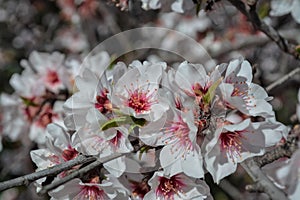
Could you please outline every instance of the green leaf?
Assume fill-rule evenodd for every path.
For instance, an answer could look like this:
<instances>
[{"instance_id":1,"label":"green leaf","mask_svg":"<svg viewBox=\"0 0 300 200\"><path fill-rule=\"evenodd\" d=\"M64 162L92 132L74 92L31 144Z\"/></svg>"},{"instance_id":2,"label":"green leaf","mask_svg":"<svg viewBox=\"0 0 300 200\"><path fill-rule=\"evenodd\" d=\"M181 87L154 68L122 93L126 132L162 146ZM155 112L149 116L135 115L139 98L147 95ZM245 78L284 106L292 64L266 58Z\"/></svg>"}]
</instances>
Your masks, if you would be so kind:
<instances>
[{"instance_id":1,"label":"green leaf","mask_svg":"<svg viewBox=\"0 0 300 200\"><path fill-rule=\"evenodd\" d=\"M299 53L300 55L300 45L297 45L295 49L296 49L297 53Z\"/></svg>"},{"instance_id":2,"label":"green leaf","mask_svg":"<svg viewBox=\"0 0 300 200\"><path fill-rule=\"evenodd\" d=\"M145 125L147 121L145 119L141 118L136 118L132 116L126 115L125 116L117 117L110 120L103 124L100 128L102 131L106 130L110 128L118 127L122 125L126 125L126 124L130 125L130 131L131 131L136 127L141 127Z\"/></svg>"},{"instance_id":3,"label":"green leaf","mask_svg":"<svg viewBox=\"0 0 300 200\"><path fill-rule=\"evenodd\" d=\"M143 118L136 118L132 116L130 116L130 118L134 123L135 125L141 127L145 125L147 121Z\"/></svg>"},{"instance_id":4,"label":"green leaf","mask_svg":"<svg viewBox=\"0 0 300 200\"><path fill-rule=\"evenodd\" d=\"M212 87L211 85L210 87L205 95L204 94L203 100L205 104L210 104L215 94L215 92L221 81L221 77L220 79L213 83Z\"/></svg>"},{"instance_id":5,"label":"green leaf","mask_svg":"<svg viewBox=\"0 0 300 200\"><path fill-rule=\"evenodd\" d=\"M139 160L141 160L143 153L147 153L147 151L153 147L149 146L146 145L142 147L141 148L139 152Z\"/></svg>"},{"instance_id":6,"label":"green leaf","mask_svg":"<svg viewBox=\"0 0 300 200\"><path fill-rule=\"evenodd\" d=\"M104 131L105 130L109 129L110 128L117 127L121 125L125 125L126 123L127 117L125 116L120 117L114 118L108 121L101 126L100 129Z\"/></svg>"},{"instance_id":7,"label":"green leaf","mask_svg":"<svg viewBox=\"0 0 300 200\"><path fill-rule=\"evenodd\" d=\"M34 103L33 101L29 99L24 97L20 97L25 105L28 106L38 107L38 104Z\"/></svg>"},{"instance_id":8,"label":"green leaf","mask_svg":"<svg viewBox=\"0 0 300 200\"><path fill-rule=\"evenodd\" d=\"M259 6L258 13L260 19L262 19L266 17L267 16L268 16L270 10L270 6L269 3L265 2L266 3L263 3Z\"/></svg>"},{"instance_id":9,"label":"green leaf","mask_svg":"<svg viewBox=\"0 0 300 200\"><path fill-rule=\"evenodd\" d=\"M196 5L196 16L198 16L201 9L201 1L199 2L198 0L198 3Z\"/></svg>"}]
</instances>

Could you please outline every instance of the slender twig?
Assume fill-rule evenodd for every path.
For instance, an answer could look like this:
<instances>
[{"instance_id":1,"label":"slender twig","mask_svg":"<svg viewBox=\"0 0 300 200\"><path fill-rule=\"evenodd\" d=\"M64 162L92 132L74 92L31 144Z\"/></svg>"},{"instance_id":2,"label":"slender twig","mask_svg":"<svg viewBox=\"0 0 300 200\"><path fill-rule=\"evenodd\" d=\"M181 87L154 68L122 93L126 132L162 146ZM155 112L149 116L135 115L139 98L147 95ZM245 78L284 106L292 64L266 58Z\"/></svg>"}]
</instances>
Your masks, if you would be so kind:
<instances>
[{"instance_id":1,"label":"slender twig","mask_svg":"<svg viewBox=\"0 0 300 200\"><path fill-rule=\"evenodd\" d=\"M263 21L261 21L256 11L256 7L257 1L253 1L253 4L249 4L250 9L248 12L246 5L240 0L228 0L231 4L237 8L240 12L244 14L253 25L255 28L263 32L264 33L272 40L278 45L281 50L291 55L297 59L299 59L299 54L296 50L296 45L290 43L277 32L279 31L276 30L271 26L267 24Z\"/></svg>"},{"instance_id":2,"label":"slender twig","mask_svg":"<svg viewBox=\"0 0 300 200\"><path fill-rule=\"evenodd\" d=\"M296 125L291 131L285 143L266 153L262 156L248 159L241 163L243 167L253 180L256 184L248 185L246 189L253 192L264 192L268 194L270 198L274 200L287 199L287 198L284 192L275 186L261 170L260 168L265 165L270 163L282 157L290 157L297 149L297 139L300 134L300 126Z\"/></svg>"},{"instance_id":3,"label":"slender twig","mask_svg":"<svg viewBox=\"0 0 300 200\"><path fill-rule=\"evenodd\" d=\"M282 145L280 145L276 147L270 151L265 153L263 156L255 157L254 159L259 167L262 167L279 159L279 158L288 157L290 158L294 152L298 149L297 140L298 135L289 135L286 142Z\"/></svg>"},{"instance_id":4,"label":"slender twig","mask_svg":"<svg viewBox=\"0 0 300 200\"><path fill-rule=\"evenodd\" d=\"M266 89L268 92L272 90L278 86L282 84L293 77L295 75L300 72L300 67L299 67L295 69L290 72L281 78L271 84L270 85L266 87Z\"/></svg>"},{"instance_id":5,"label":"slender twig","mask_svg":"<svg viewBox=\"0 0 300 200\"><path fill-rule=\"evenodd\" d=\"M112 160L127 154L114 154L114 155L101 159L99 158L90 164L68 175L61 179L54 181L50 184L42 188L39 194L45 194L49 191L54 189L63 184L75 178L81 177L93 169L97 167L98 167L104 163L108 162Z\"/></svg>"},{"instance_id":6,"label":"slender twig","mask_svg":"<svg viewBox=\"0 0 300 200\"><path fill-rule=\"evenodd\" d=\"M75 166L81 164L82 164L96 160L96 158L94 157L88 157L83 155L79 155L78 157L72 160L66 162L49 168L36 172L29 174L13 179L6 181L0 183L0 191L14 187L19 186L25 185L29 185L32 182L41 178L51 175L56 175L63 171L70 169Z\"/></svg>"},{"instance_id":7,"label":"slender twig","mask_svg":"<svg viewBox=\"0 0 300 200\"><path fill-rule=\"evenodd\" d=\"M263 187L260 183L254 183L256 184L246 185L246 188L245 186L246 191L253 193L262 193L264 192Z\"/></svg>"},{"instance_id":8,"label":"slender twig","mask_svg":"<svg viewBox=\"0 0 300 200\"><path fill-rule=\"evenodd\" d=\"M226 179L222 179L219 184L218 186L227 194L234 200L239 200L243 198L243 196L241 192L227 180Z\"/></svg>"}]
</instances>

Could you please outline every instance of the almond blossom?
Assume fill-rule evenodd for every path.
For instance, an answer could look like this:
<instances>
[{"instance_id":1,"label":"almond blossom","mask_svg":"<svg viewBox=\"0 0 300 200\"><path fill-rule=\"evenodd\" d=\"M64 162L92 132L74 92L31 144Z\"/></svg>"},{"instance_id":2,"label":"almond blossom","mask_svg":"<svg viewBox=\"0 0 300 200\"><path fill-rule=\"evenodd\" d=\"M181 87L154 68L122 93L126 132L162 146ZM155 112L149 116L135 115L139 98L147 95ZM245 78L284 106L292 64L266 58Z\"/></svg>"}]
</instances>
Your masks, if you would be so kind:
<instances>
[{"instance_id":1,"label":"almond blossom","mask_svg":"<svg viewBox=\"0 0 300 200\"><path fill-rule=\"evenodd\" d=\"M68 199L81 200L85 199L92 200L97 199L97 200L120 199L127 199L127 189L123 186L113 177L102 180L97 176L92 178L89 182L83 182L79 179L74 179L68 182L63 186L57 188L49 193L53 200Z\"/></svg>"},{"instance_id":2,"label":"almond blossom","mask_svg":"<svg viewBox=\"0 0 300 200\"><path fill-rule=\"evenodd\" d=\"M189 176L194 177L200 178L204 175L202 163L202 159L201 152L200 148L196 142L197 128L194 124L193 116L193 112L183 113L179 111L173 111L169 110L168 115L157 121L152 122L140 129L140 139L145 143L152 146L157 146L164 145L164 146L160 153L160 161L161 165L164 169L164 173L171 176L178 173L182 172Z\"/></svg>"},{"instance_id":3,"label":"almond blossom","mask_svg":"<svg viewBox=\"0 0 300 200\"><path fill-rule=\"evenodd\" d=\"M97 54L90 57L83 65L83 70L82 74L75 79L76 86L79 91L77 92L70 98L65 102L64 106L67 116L65 119L66 126L71 129L74 129L83 126L86 120L87 113L92 113L96 110L102 115L110 119L112 116L113 107L111 97L113 89L112 85L119 79L120 75L126 71L125 64L121 63L117 63L113 68L112 72L110 71L104 71L109 65L110 59L109 55L105 52L101 52Z\"/></svg>"},{"instance_id":4,"label":"almond blossom","mask_svg":"<svg viewBox=\"0 0 300 200\"><path fill-rule=\"evenodd\" d=\"M45 84L41 84L44 86L49 90L56 93L60 90L62 90L65 88L66 76L66 71L64 67L64 55L60 53L56 52L55 52L51 54L38 52L35 51L30 54L28 61L27 60L23 60L22 59L21 64L25 69L29 70L31 69L35 75Z\"/></svg>"},{"instance_id":5,"label":"almond blossom","mask_svg":"<svg viewBox=\"0 0 300 200\"><path fill-rule=\"evenodd\" d=\"M74 135L74 141L76 148L80 152L85 155L95 155L101 158L105 158L105 157L113 155L117 153L125 153L132 152L133 148L128 138L128 130L123 127L118 127L109 129L104 131L100 131L98 123L94 123L89 126L80 128ZM104 167L112 174L116 177L118 177L122 175L126 169L127 164L126 163L130 161L124 156L117 158L104 164Z\"/></svg>"},{"instance_id":6,"label":"almond blossom","mask_svg":"<svg viewBox=\"0 0 300 200\"><path fill-rule=\"evenodd\" d=\"M206 185L204 181L200 180L195 181L182 174L176 174L172 176L168 177L169 176L164 176L163 172L158 171L154 173L153 177L149 180L149 184L151 189L144 197L145 200L150 200L154 199L163 200L171 199L169 200L194 199L202 200L207 199L211 199L208 186Z\"/></svg>"},{"instance_id":7,"label":"almond blossom","mask_svg":"<svg viewBox=\"0 0 300 200\"><path fill-rule=\"evenodd\" d=\"M149 121L154 121L160 118L163 114L168 108L168 105L160 101L159 92L158 94L159 87L163 74L164 63L158 63L154 64L148 63L144 63L144 64L133 68L127 71L118 81L114 87L114 92L112 96L112 103L118 106L118 108L123 114L131 115L136 118L143 118Z\"/></svg>"},{"instance_id":8,"label":"almond blossom","mask_svg":"<svg viewBox=\"0 0 300 200\"><path fill-rule=\"evenodd\" d=\"M212 175L215 182L218 183L223 178L228 175L236 171L237 164L250 157L261 155L264 153L266 147L268 147L275 144L273 142L269 143L266 139L268 131L272 131L272 138L278 142L282 139L282 133L275 130L281 125L268 122L253 122L249 119L248 119L236 124L231 124L225 125L216 130L216 131L213 135L213 139L205 140L203 144L205 148L205 155L204 157L206 168Z\"/></svg>"},{"instance_id":9,"label":"almond blossom","mask_svg":"<svg viewBox=\"0 0 300 200\"><path fill-rule=\"evenodd\" d=\"M260 86L256 84L252 83L252 70L251 66L249 62L242 59L231 61L227 67L225 76L221 86L226 105L230 108L235 108L247 115L256 116L268 116L268 117L272 116L273 111L272 110L272 106L267 102L269 99L267 94L265 90Z\"/></svg>"}]
</instances>

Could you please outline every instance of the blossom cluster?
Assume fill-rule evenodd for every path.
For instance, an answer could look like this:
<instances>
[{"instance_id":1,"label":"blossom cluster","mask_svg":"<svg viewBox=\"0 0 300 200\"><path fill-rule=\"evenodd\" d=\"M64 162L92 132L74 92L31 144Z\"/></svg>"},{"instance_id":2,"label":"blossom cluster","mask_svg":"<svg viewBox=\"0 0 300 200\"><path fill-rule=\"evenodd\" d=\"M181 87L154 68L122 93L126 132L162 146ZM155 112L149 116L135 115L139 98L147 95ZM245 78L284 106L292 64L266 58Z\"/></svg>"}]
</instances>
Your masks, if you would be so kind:
<instances>
[{"instance_id":1,"label":"blossom cluster","mask_svg":"<svg viewBox=\"0 0 300 200\"><path fill-rule=\"evenodd\" d=\"M59 124L63 124L63 110L62 106L72 89L75 75L77 74L77 69L79 69L79 62L75 60L70 61L65 59L65 57L62 53L55 52L51 54L47 53L32 52L30 55L28 60L22 60L21 65L24 69L21 74L14 74L10 80L10 84L14 90L13 94L2 93L0 97L2 113L1 117L2 135L13 141L21 140L25 143L28 138L24 136L29 132L29 139L39 144L43 144L46 142L45 137L45 129L48 124L54 122Z\"/></svg>"},{"instance_id":2,"label":"blossom cluster","mask_svg":"<svg viewBox=\"0 0 300 200\"><path fill-rule=\"evenodd\" d=\"M169 12L186 13L191 11L196 12L197 9L203 8L206 10L211 10L214 3L219 1L221 0L207 0L203 1L187 0L163 0L165 1L159 0L140 0L141 6L144 10L151 10L149 9L155 10L160 9L165 12ZM116 6L121 8L121 10L125 10L129 8L131 3L133 2L131 2L127 0L112 0L116 5Z\"/></svg>"},{"instance_id":3,"label":"blossom cluster","mask_svg":"<svg viewBox=\"0 0 300 200\"><path fill-rule=\"evenodd\" d=\"M7 129L5 134L12 139L17 139L20 134L29 130L29 138L39 144L40 149L31 151L31 157L39 171L74 159L80 155L92 155L101 159L117 154L122 154L82 177L72 180L48 193L54 199L182 199L212 199L203 175L208 172L217 184L225 177L235 172L238 164L247 158L264 154L265 149L279 142L287 133L287 128L276 121L272 107L269 103L270 98L262 87L252 82L252 68L248 60L236 59L227 64L217 65L210 73L200 64L193 64L186 61L170 67L164 62L134 61L127 66L124 62L111 63L111 57L104 51L87 57L80 70L76 60L68 61L62 54L56 53L50 54L33 52L27 61L22 61L22 66L25 68L21 75L14 75L10 82L16 93L10 96L2 93L1 102L5 112L3 116ZM79 165L59 174L56 179L62 178L83 166ZM39 191L46 178L42 178L35 183ZM64 102L71 92L75 82L73 95Z\"/></svg>"}]
</instances>

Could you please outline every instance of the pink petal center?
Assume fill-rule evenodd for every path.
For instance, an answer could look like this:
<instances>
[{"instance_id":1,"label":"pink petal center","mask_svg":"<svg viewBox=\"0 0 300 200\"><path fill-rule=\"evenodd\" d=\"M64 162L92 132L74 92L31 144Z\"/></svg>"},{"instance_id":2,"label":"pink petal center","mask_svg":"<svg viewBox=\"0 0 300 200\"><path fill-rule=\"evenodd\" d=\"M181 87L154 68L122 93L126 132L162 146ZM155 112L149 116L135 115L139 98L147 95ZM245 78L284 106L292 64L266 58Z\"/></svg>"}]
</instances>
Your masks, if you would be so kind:
<instances>
[{"instance_id":1,"label":"pink petal center","mask_svg":"<svg viewBox=\"0 0 300 200\"><path fill-rule=\"evenodd\" d=\"M234 132L222 132L220 136L219 137L221 150L223 151L226 150L232 160L234 158L237 157L241 157L241 153L242 145L241 139L245 138L242 136L243 131L236 131Z\"/></svg>"},{"instance_id":2,"label":"pink petal center","mask_svg":"<svg viewBox=\"0 0 300 200\"><path fill-rule=\"evenodd\" d=\"M110 140L110 143L115 147L119 147L120 143L120 140L123 136L121 132L119 131L117 131L117 133L115 137Z\"/></svg>"},{"instance_id":3,"label":"pink petal center","mask_svg":"<svg viewBox=\"0 0 300 200\"><path fill-rule=\"evenodd\" d=\"M89 186L85 185L87 186L83 186L80 193L73 199L80 199L93 200L104 200L108 199L108 197L105 193L100 187L96 186Z\"/></svg>"},{"instance_id":4,"label":"pink petal center","mask_svg":"<svg viewBox=\"0 0 300 200\"><path fill-rule=\"evenodd\" d=\"M107 88L103 88L101 92L100 90L100 94L96 96L95 108L99 110L102 114L106 114L111 112L112 110L112 105L109 99L108 98L108 94L109 92Z\"/></svg>"},{"instance_id":5,"label":"pink petal center","mask_svg":"<svg viewBox=\"0 0 300 200\"><path fill-rule=\"evenodd\" d=\"M68 161L74 159L76 156L77 158L78 152L78 151L70 146L70 147L67 148L69 149L65 149L62 153L62 158L65 160L63 161Z\"/></svg>"},{"instance_id":6,"label":"pink petal center","mask_svg":"<svg viewBox=\"0 0 300 200\"><path fill-rule=\"evenodd\" d=\"M125 105L135 110L135 112L139 114L142 113L146 112L150 110L152 105L158 102L154 97L155 96L155 92L151 92L148 90L145 91L139 88L138 89L132 90L128 90L129 98L125 101Z\"/></svg>"},{"instance_id":7,"label":"pink petal center","mask_svg":"<svg viewBox=\"0 0 300 200\"><path fill-rule=\"evenodd\" d=\"M164 134L165 135L161 136L165 138L164 142L166 145L171 144L172 144L172 152L174 152L180 149L181 150L183 150L183 155L193 150L193 146L192 141L191 141L189 136L190 132L190 130L188 126L183 120L180 116L178 120L179 121L175 121L171 122L171 126L167 127L163 130Z\"/></svg>"},{"instance_id":8,"label":"pink petal center","mask_svg":"<svg viewBox=\"0 0 300 200\"><path fill-rule=\"evenodd\" d=\"M164 199L168 199L172 200L174 199L174 195L179 193L183 193L183 190L182 190L185 185L181 179L178 175L174 175L176 176L173 176L169 179L165 177L159 177L159 184L156 190L156 195L159 199L159 197L163 197Z\"/></svg>"},{"instance_id":9,"label":"pink petal center","mask_svg":"<svg viewBox=\"0 0 300 200\"><path fill-rule=\"evenodd\" d=\"M56 71L51 70L50 69L47 73L46 81L52 85L54 85L60 82L59 76L58 75Z\"/></svg>"}]
</instances>

